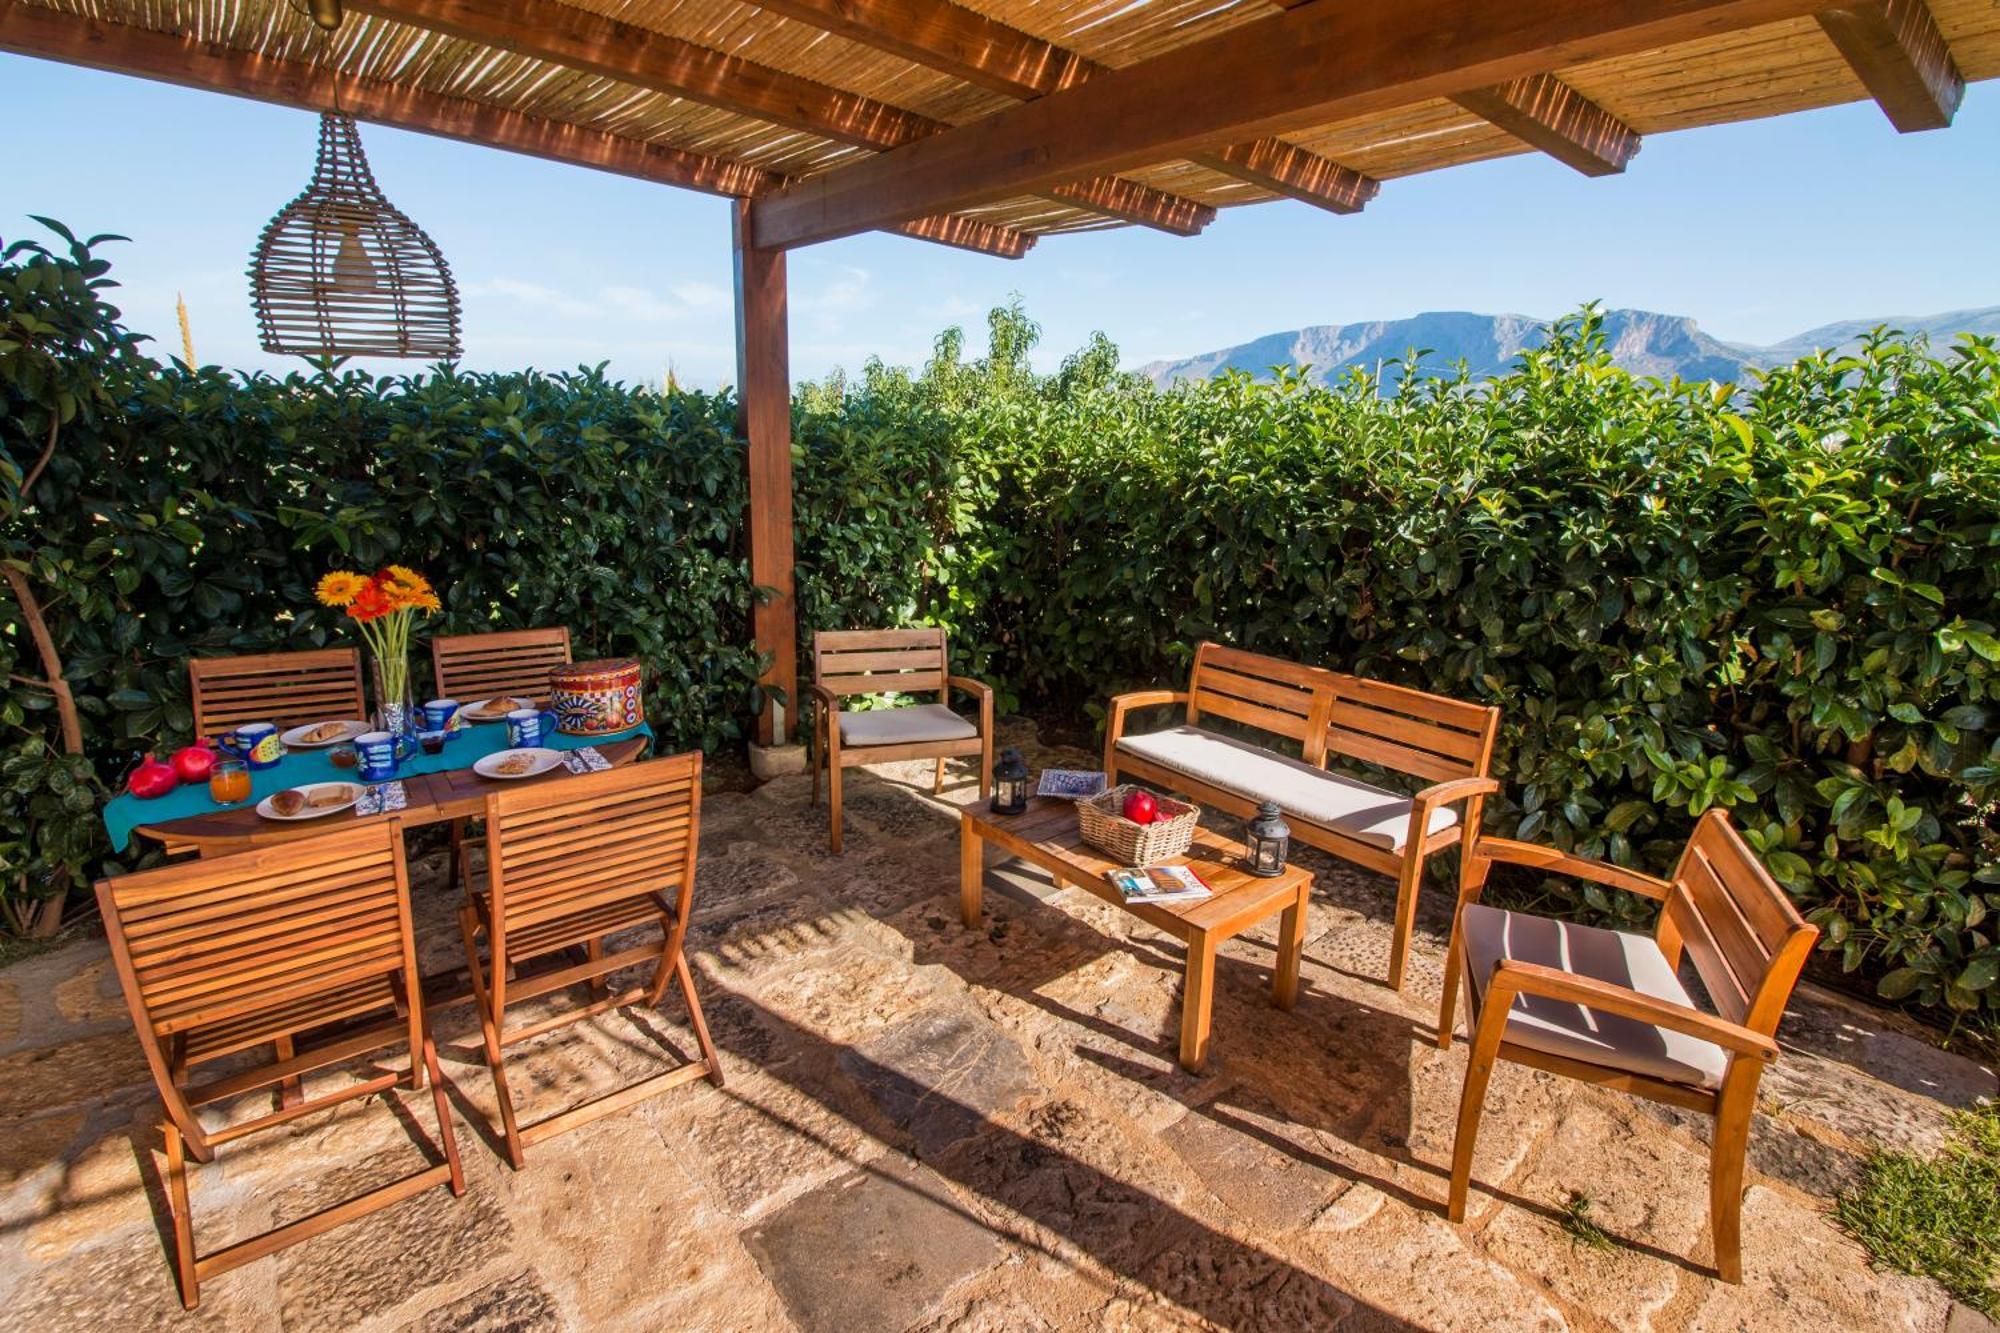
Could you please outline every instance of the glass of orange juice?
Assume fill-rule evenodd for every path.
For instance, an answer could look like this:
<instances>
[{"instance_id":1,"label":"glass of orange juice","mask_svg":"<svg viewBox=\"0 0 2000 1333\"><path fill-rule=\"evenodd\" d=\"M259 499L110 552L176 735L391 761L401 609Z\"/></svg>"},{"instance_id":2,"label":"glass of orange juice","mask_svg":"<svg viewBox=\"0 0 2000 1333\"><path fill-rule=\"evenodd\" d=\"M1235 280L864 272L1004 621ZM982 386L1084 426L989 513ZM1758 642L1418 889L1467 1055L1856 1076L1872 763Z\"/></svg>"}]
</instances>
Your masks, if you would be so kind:
<instances>
[{"instance_id":1,"label":"glass of orange juice","mask_svg":"<svg viewBox=\"0 0 2000 1333\"><path fill-rule=\"evenodd\" d=\"M249 772L244 762L237 760L221 760L214 764L210 772L209 785L211 799L219 804L235 804L249 799L252 790Z\"/></svg>"}]
</instances>

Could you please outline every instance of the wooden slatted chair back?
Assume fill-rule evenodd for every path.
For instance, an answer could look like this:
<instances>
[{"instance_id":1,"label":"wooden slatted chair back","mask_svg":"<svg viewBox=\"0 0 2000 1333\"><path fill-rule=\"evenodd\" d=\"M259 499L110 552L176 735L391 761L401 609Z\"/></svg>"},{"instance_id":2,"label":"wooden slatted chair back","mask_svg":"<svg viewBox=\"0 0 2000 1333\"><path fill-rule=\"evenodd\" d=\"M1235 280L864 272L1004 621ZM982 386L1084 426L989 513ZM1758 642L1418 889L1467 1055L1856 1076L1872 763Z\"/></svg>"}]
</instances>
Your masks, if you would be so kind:
<instances>
[{"instance_id":1,"label":"wooden slatted chair back","mask_svg":"<svg viewBox=\"0 0 2000 1333\"><path fill-rule=\"evenodd\" d=\"M1704 814L1674 873L1659 927L1659 944L1669 959L1678 962L1683 950L1722 1017L1768 1036L1773 1034L1819 930L1808 924L1720 809Z\"/></svg>"},{"instance_id":2,"label":"wooden slatted chair back","mask_svg":"<svg viewBox=\"0 0 2000 1333\"><path fill-rule=\"evenodd\" d=\"M1433 782L1488 775L1500 720L1500 710L1418 690L1366 680L1342 673L1331 673L1333 698L1326 723L1326 745L1329 752Z\"/></svg>"},{"instance_id":3,"label":"wooden slatted chair back","mask_svg":"<svg viewBox=\"0 0 2000 1333\"><path fill-rule=\"evenodd\" d=\"M858 631L820 631L814 637L814 681L837 696L894 692L944 691L948 673L946 632L940 627Z\"/></svg>"},{"instance_id":4,"label":"wooden slatted chair back","mask_svg":"<svg viewBox=\"0 0 2000 1333\"><path fill-rule=\"evenodd\" d=\"M494 793L486 804L489 878L489 945L496 990L505 974L507 935L550 921L641 896L655 897L674 910L674 930L684 931L691 903L699 829L701 755L696 752Z\"/></svg>"},{"instance_id":5,"label":"wooden slatted chair back","mask_svg":"<svg viewBox=\"0 0 2000 1333\"><path fill-rule=\"evenodd\" d=\"M101 880L97 892L114 960L156 1081L170 1108L185 1109L172 1075L182 1034L281 1009L296 1030L381 1007L388 979L405 986L417 974L400 826L391 820L308 839Z\"/></svg>"},{"instance_id":6,"label":"wooden slatted chair back","mask_svg":"<svg viewBox=\"0 0 2000 1333\"><path fill-rule=\"evenodd\" d=\"M1324 756L1327 715L1334 672L1208 642L1199 645L1190 681L1186 711L1188 725L1198 725L1204 716L1224 718L1299 743L1305 760L1317 764Z\"/></svg>"},{"instance_id":7,"label":"wooden slatted chair back","mask_svg":"<svg viewBox=\"0 0 2000 1333\"><path fill-rule=\"evenodd\" d=\"M567 627L434 637L431 644L436 697L452 699L464 704L500 697L527 697L542 705L551 694L549 675L552 669L572 663L571 635Z\"/></svg>"},{"instance_id":8,"label":"wooden slatted chair back","mask_svg":"<svg viewBox=\"0 0 2000 1333\"><path fill-rule=\"evenodd\" d=\"M365 720L368 710L363 689L359 651L350 648L190 659L189 674L196 735L213 736L250 722L270 722L283 727L334 719Z\"/></svg>"}]
</instances>

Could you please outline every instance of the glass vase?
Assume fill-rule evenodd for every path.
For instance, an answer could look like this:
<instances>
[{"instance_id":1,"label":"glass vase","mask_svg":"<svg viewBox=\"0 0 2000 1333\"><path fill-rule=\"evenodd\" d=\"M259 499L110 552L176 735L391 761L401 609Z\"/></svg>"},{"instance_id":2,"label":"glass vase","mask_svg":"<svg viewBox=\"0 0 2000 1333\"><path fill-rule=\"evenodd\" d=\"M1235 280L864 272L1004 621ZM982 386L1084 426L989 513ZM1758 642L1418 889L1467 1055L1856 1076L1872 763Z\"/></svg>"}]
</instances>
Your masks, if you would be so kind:
<instances>
[{"instance_id":1,"label":"glass vase","mask_svg":"<svg viewBox=\"0 0 2000 1333\"><path fill-rule=\"evenodd\" d=\"M379 657L373 658L374 704L373 723L376 729L389 733L394 739L396 753L399 760L414 752L419 714L411 694L407 661L397 662Z\"/></svg>"}]
</instances>

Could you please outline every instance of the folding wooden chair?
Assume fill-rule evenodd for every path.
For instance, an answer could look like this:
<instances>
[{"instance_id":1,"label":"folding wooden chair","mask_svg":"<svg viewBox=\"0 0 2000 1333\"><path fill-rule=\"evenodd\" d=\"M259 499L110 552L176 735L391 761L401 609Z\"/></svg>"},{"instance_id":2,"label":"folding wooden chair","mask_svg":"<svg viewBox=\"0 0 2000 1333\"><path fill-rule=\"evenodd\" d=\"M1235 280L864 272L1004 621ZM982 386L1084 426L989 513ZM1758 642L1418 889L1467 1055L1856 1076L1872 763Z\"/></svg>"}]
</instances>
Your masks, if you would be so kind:
<instances>
[{"instance_id":1,"label":"folding wooden chair","mask_svg":"<svg viewBox=\"0 0 2000 1333\"><path fill-rule=\"evenodd\" d=\"M1509 839L1475 837L1471 854L1486 862L1511 862L1585 878L1663 901L1659 924L1653 938L1488 908L1476 901L1486 867L1463 889L1450 947L1438 1029L1440 1047L1451 1045L1455 1002L1462 977L1473 1041L1457 1127L1448 1211L1454 1223L1464 1219L1477 1128L1492 1067L1499 1058L1712 1115L1711 1216L1717 1270L1724 1281L1740 1282L1740 1211L1747 1142L1761 1073L1779 1053L1773 1036L1818 931L1807 923L1718 809L1703 815L1670 881ZM1697 1009L1676 975L1685 954L1719 1013Z\"/></svg>"},{"instance_id":2,"label":"folding wooden chair","mask_svg":"<svg viewBox=\"0 0 2000 1333\"><path fill-rule=\"evenodd\" d=\"M365 720L368 714L358 650L351 648L190 659L189 672L195 733L210 737L248 722L270 722L282 727L335 719Z\"/></svg>"},{"instance_id":3,"label":"folding wooden chair","mask_svg":"<svg viewBox=\"0 0 2000 1333\"><path fill-rule=\"evenodd\" d=\"M526 1147L704 1075L720 1087L723 1077L682 949L693 895L699 827L701 757L698 752L494 792L486 802L487 871L484 884L469 876L460 919L510 1164L520 1169ZM702 1058L529 1125L519 1124L504 1066L505 1047L618 1007L660 1004L671 980L679 983ZM510 1029L504 1026L507 1005L587 983L594 998L580 1007ZM614 971L649 964L653 973L645 983L606 995L603 979ZM660 939L605 953L607 937L643 926L659 926ZM576 950L584 957L530 975L518 974L520 963Z\"/></svg>"},{"instance_id":4,"label":"folding wooden chair","mask_svg":"<svg viewBox=\"0 0 2000 1333\"><path fill-rule=\"evenodd\" d=\"M814 804L819 798L821 766L827 770L830 793L830 848L838 854L843 848L843 770L847 766L919 758L935 758L934 794L942 789L948 757L978 755L981 799L992 789L993 692L981 681L949 674L946 633L941 627L875 631L821 631L813 637L814 678L808 690L818 710L810 732ZM841 701L856 694L936 692L938 703L846 713ZM948 705L951 690L969 693L980 703L977 723L952 711Z\"/></svg>"},{"instance_id":5,"label":"folding wooden chair","mask_svg":"<svg viewBox=\"0 0 2000 1333\"><path fill-rule=\"evenodd\" d=\"M163 1127L174 1258L184 1305L196 1308L200 1282L441 1184L462 1195L464 1181L433 1047L423 1020L400 826L394 821L101 881L96 888L114 962L166 1116ZM195 1245L185 1158L210 1163L218 1146L344 1102L401 1087L420 1090L429 1076L443 1161L301 1219L203 1255ZM393 1046L407 1046L411 1065L306 1099L298 1088L301 1076ZM195 1108L275 1086L284 1089L277 1110L215 1131L203 1127ZM264 1046L275 1047L275 1059L193 1083L197 1067Z\"/></svg>"},{"instance_id":6,"label":"folding wooden chair","mask_svg":"<svg viewBox=\"0 0 2000 1333\"><path fill-rule=\"evenodd\" d=\"M570 631L565 627L550 628L435 637L431 643L436 697L454 699L463 704L504 696L531 698L538 705L546 703L551 693L549 674L552 668L572 663Z\"/></svg>"}]
</instances>

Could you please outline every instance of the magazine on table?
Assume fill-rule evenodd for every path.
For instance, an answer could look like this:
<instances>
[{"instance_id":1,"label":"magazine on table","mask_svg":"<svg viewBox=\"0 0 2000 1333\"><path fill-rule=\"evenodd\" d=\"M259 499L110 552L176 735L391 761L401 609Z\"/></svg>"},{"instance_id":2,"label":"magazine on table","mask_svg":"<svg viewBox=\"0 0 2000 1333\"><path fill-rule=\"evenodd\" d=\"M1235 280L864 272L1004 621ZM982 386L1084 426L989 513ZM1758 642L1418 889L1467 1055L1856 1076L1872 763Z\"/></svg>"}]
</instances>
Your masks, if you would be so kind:
<instances>
[{"instance_id":1,"label":"magazine on table","mask_svg":"<svg viewBox=\"0 0 2000 1333\"><path fill-rule=\"evenodd\" d=\"M1126 904L1188 902L1204 899L1212 895L1212 889L1188 866L1125 867L1113 871L1107 876Z\"/></svg>"}]
</instances>

